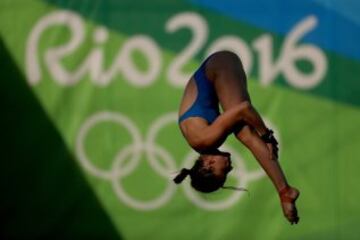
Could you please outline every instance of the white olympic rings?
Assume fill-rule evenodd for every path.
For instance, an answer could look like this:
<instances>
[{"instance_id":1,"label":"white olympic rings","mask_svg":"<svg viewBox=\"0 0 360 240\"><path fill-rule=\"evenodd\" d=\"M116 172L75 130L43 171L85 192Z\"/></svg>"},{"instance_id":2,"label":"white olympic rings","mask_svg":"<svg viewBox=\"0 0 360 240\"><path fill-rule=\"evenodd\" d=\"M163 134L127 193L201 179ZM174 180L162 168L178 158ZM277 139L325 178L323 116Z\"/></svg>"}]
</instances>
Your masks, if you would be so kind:
<instances>
[{"instance_id":1,"label":"white olympic rings","mask_svg":"<svg viewBox=\"0 0 360 240\"><path fill-rule=\"evenodd\" d=\"M139 131L132 121L127 117L120 113L116 112L98 112L87 119L80 129L76 141L76 154L80 164L85 171L94 176L111 182L114 191L119 200L128 206L140 210L151 210L159 208L169 202L176 190L176 185L172 182L171 173L185 166L191 167L196 156L196 152L192 151L185 157L183 166L176 166L174 159L166 149L160 146L155 142L160 131L164 126L177 123L177 113L168 113L160 117L153 123L152 123L146 138L143 140ZM105 122L109 122L117 124L126 129L132 138L132 142L128 145L118 150L116 155L109 170L101 169L93 164L87 154L85 149L84 142L89 131L98 124ZM167 186L162 195L154 199L146 201L141 201L130 196L124 189L120 181L119 181L132 173L140 163L140 160L143 153L147 155L146 159L155 172L167 182ZM211 201L203 199L191 188L190 184L182 184L186 196L192 203L201 208L209 210L220 210L231 207L240 199L244 192L238 191L234 191L226 200ZM248 172L240 155L228 146L224 146L224 149L232 153L233 164L235 167L229 176L237 179L237 186L246 187L249 182L263 177L265 172L261 169L254 171ZM161 165L159 159L163 160ZM124 164L125 160L127 164Z\"/></svg>"}]
</instances>

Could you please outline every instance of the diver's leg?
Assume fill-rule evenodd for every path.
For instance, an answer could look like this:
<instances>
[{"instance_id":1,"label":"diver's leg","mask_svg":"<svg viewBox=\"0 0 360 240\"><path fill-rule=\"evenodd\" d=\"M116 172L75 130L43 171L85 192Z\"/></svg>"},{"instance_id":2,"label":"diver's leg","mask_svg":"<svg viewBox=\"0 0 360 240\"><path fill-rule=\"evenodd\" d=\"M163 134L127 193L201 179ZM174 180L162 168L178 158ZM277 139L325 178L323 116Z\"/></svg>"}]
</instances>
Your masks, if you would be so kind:
<instances>
[{"instance_id":1,"label":"diver's leg","mask_svg":"<svg viewBox=\"0 0 360 240\"><path fill-rule=\"evenodd\" d=\"M214 54L209 60L207 64L207 72L209 79L212 79L219 102L224 112L231 110L241 105L244 106L238 117L240 119L256 129L260 135L264 135L268 130L259 114L251 103L250 97L247 90L247 84L246 75L240 59L236 54L226 51L221 51Z\"/></svg>"},{"instance_id":2,"label":"diver's leg","mask_svg":"<svg viewBox=\"0 0 360 240\"><path fill-rule=\"evenodd\" d=\"M246 124L236 136L252 153L258 161L269 177L273 183L279 194L281 199L281 203L285 217L292 223L297 223L298 221L297 211L296 209L295 202L299 194L298 190L292 187L290 187L282 170L279 163L266 144L262 140L257 133L253 130Z\"/></svg>"},{"instance_id":3,"label":"diver's leg","mask_svg":"<svg viewBox=\"0 0 360 240\"><path fill-rule=\"evenodd\" d=\"M206 66L206 70L207 76L213 83L220 104L223 110L226 111L245 101L250 101L249 94L247 90L247 84L246 75L244 70L240 58L236 54L226 51L222 51L213 55L208 62Z\"/></svg>"},{"instance_id":4,"label":"diver's leg","mask_svg":"<svg viewBox=\"0 0 360 240\"><path fill-rule=\"evenodd\" d=\"M288 186L286 178L278 162L271 153L269 149L265 143L261 139L258 134L247 125L246 124L236 136L252 153L262 167L270 178L278 192L279 192L284 188Z\"/></svg>"}]
</instances>

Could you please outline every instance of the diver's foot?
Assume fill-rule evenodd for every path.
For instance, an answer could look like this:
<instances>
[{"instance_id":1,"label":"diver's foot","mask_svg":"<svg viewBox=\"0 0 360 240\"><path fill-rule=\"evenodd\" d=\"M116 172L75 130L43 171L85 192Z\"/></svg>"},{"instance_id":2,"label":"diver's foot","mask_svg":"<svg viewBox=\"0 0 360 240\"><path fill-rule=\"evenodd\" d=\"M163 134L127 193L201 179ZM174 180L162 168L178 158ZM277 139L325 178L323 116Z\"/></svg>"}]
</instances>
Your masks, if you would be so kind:
<instances>
[{"instance_id":1,"label":"diver's foot","mask_svg":"<svg viewBox=\"0 0 360 240\"><path fill-rule=\"evenodd\" d=\"M284 215L288 220L291 224L297 224L299 220L295 203L300 194L300 192L295 188L288 186L284 188L279 192L281 203L282 208Z\"/></svg>"}]
</instances>

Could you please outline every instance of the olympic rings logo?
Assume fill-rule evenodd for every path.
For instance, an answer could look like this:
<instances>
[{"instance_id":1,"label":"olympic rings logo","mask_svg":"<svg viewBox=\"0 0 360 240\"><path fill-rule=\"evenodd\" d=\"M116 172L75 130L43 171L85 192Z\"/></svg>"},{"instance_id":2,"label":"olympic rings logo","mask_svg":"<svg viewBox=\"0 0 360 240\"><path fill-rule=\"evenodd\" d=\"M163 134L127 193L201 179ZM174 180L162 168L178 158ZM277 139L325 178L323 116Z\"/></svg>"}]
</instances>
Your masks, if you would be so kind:
<instances>
[{"instance_id":1,"label":"olympic rings logo","mask_svg":"<svg viewBox=\"0 0 360 240\"><path fill-rule=\"evenodd\" d=\"M112 184L113 189L118 199L129 207L139 210L146 211L153 210L161 207L168 203L178 188L172 181L171 172L178 170L184 166L191 167L197 154L193 151L188 154L183 161L183 166L177 166L175 161L168 150L155 143L160 130L167 125L177 123L177 113L174 112L165 114L153 122L144 140L138 129L130 119L122 114L117 112L98 112L87 119L80 129L76 141L76 153L79 163L86 172L100 179L108 181ZM87 137L90 130L98 124L106 122L114 123L126 129L131 136L131 143L119 150L112 162L110 170L101 169L94 165L86 152L84 142ZM142 154L146 154L146 159L151 167L167 184L166 188L162 194L154 199L146 201L142 201L134 198L127 193L121 183L121 180L130 175L140 163ZM181 184L186 196L192 203L201 208L214 211L228 208L232 206L243 196L244 192L235 191L225 200L210 201L202 198L191 188L190 184ZM265 175L263 170L247 171L243 160L239 154L228 146L224 146L224 150L231 152L234 167L234 170L229 174L237 180L237 186L246 187L250 181L257 180ZM160 164L159 157L164 165ZM124 162L128 163L125 166Z\"/></svg>"}]
</instances>

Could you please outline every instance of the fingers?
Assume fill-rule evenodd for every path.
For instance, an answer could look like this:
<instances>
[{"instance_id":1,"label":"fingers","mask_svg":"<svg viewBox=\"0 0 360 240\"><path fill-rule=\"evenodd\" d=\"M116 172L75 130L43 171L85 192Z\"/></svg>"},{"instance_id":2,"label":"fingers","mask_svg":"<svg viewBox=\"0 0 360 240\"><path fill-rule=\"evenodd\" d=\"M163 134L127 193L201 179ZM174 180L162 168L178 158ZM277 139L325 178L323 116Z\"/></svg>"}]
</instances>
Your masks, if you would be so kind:
<instances>
[{"instance_id":1,"label":"fingers","mask_svg":"<svg viewBox=\"0 0 360 240\"><path fill-rule=\"evenodd\" d=\"M277 146L278 144L278 142L275 137L272 137L272 142L275 143L273 144Z\"/></svg>"},{"instance_id":2,"label":"fingers","mask_svg":"<svg viewBox=\"0 0 360 240\"><path fill-rule=\"evenodd\" d=\"M273 148L273 152L276 157L277 160L278 157L278 150L279 150L277 141L276 141L274 137L274 141L271 143Z\"/></svg>"},{"instance_id":3,"label":"fingers","mask_svg":"<svg viewBox=\"0 0 360 240\"><path fill-rule=\"evenodd\" d=\"M277 147L273 145L272 148L272 153L277 160L278 157L278 148Z\"/></svg>"},{"instance_id":4,"label":"fingers","mask_svg":"<svg viewBox=\"0 0 360 240\"><path fill-rule=\"evenodd\" d=\"M273 160L277 160L278 158L278 148L272 144L270 143L268 143L267 146L270 152L270 155Z\"/></svg>"}]
</instances>

